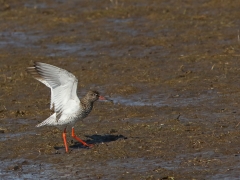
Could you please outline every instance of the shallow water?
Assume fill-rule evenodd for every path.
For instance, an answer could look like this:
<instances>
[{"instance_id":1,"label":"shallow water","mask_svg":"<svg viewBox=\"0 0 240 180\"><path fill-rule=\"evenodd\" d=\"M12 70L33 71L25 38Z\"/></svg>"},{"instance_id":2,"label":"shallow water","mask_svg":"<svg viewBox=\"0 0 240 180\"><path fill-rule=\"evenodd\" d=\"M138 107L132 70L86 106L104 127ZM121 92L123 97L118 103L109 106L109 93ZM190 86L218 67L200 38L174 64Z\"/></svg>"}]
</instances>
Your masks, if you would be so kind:
<instances>
[{"instance_id":1,"label":"shallow water","mask_svg":"<svg viewBox=\"0 0 240 180\"><path fill-rule=\"evenodd\" d=\"M198 106L203 104L204 103L209 103L210 100L212 104L214 101L219 95L215 92L211 90L210 90L205 94L199 94L194 97L188 97L187 98L185 94L180 95L176 94L176 95L167 94L149 95L151 93L137 94L126 97L112 97L111 100L112 100L114 104L120 104L128 106L154 106L158 107L167 106L173 107L186 106L192 105L193 106Z\"/></svg>"},{"instance_id":2,"label":"shallow water","mask_svg":"<svg viewBox=\"0 0 240 180\"><path fill-rule=\"evenodd\" d=\"M59 173L50 165L27 160L20 158L21 159L7 160L1 161L0 166L0 175L2 179L20 180L21 179L30 179L34 178L41 179L47 179L51 178L52 174L58 174L59 176Z\"/></svg>"}]
</instances>

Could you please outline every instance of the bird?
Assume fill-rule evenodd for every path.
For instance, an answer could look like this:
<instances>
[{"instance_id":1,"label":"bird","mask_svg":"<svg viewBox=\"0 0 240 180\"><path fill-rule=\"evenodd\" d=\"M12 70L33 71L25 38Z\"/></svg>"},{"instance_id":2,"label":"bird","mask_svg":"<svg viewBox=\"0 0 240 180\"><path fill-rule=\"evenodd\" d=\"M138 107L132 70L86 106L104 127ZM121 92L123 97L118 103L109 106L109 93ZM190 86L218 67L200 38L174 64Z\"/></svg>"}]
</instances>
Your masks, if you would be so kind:
<instances>
[{"instance_id":1,"label":"bird","mask_svg":"<svg viewBox=\"0 0 240 180\"><path fill-rule=\"evenodd\" d=\"M34 65L31 67L27 67L27 72L32 75L32 77L39 81L48 87L51 91L50 109L53 110L53 114L42 122L36 125L36 127L49 126L56 126L63 129L62 136L65 148L66 154L70 151L67 142L67 127L72 127L71 136L82 144L87 147L92 147L92 144L88 144L84 141L75 135L74 125L78 120L82 120L88 116L91 111L93 107L94 102L98 100L106 100L106 98L100 95L98 91L89 90L83 98L79 99L77 95L77 91L78 79L71 73L66 70L60 68L46 63L38 62L34 62Z\"/></svg>"}]
</instances>

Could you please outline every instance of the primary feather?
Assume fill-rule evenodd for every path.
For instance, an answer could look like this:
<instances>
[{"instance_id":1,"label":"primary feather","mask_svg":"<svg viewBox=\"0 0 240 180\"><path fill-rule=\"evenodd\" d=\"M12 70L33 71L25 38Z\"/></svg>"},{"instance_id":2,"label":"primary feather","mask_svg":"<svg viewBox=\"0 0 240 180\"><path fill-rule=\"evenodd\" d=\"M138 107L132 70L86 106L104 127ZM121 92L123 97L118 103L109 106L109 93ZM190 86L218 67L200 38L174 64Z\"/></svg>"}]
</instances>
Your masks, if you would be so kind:
<instances>
[{"instance_id":1,"label":"primary feather","mask_svg":"<svg viewBox=\"0 0 240 180\"><path fill-rule=\"evenodd\" d=\"M78 81L75 76L71 73L65 70L52 65L47 64L45 63L35 62L34 67L30 67L26 70L36 79L44 84L51 89L51 98L50 109L54 108L55 114L56 112L55 118L57 121L61 118L62 114L68 114L70 110L71 105L75 104L79 104L80 102L79 98L77 96L77 87ZM53 119L51 115L52 118L48 118Z\"/></svg>"}]
</instances>

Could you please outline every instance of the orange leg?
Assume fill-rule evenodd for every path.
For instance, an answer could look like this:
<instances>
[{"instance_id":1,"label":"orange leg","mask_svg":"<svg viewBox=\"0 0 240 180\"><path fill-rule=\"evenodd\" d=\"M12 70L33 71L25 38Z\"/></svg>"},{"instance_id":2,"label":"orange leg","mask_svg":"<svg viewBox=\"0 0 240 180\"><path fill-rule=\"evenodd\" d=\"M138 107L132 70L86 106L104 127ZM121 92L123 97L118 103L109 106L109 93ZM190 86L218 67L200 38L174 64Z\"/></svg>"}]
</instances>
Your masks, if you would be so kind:
<instances>
[{"instance_id":1,"label":"orange leg","mask_svg":"<svg viewBox=\"0 0 240 180\"><path fill-rule=\"evenodd\" d=\"M64 143L64 145L67 153L68 151L69 153L69 149L67 144L66 135L66 129L65 127L63 134L62 135Z\"/></svg>"},{"instance_id":2,"label":"orange leg","mask_svg":"<svg viewBox=\"0 0 240 180\"><path fill-rule=\"evenodd\" d=\"M84 145L84 146L93 147L93 145L92 144L88 144L75 135L74 128L73 126L72 129L72 137Z\"/></svg>"}]
</instances>

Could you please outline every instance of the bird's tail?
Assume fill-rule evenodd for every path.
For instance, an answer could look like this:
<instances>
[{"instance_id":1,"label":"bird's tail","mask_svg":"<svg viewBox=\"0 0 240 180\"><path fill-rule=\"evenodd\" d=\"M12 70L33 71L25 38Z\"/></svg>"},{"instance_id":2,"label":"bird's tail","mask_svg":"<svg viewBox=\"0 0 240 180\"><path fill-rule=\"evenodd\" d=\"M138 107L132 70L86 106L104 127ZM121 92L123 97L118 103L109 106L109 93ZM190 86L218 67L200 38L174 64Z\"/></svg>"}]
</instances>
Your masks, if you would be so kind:
<instances>
[{"instance_id":1,"label":"bird's tail","mask_svg":"<svg viewBox=\"0 0 240 180\"><path fill-rule=\"evenodd\" d=\"M49 126L53 125L57 123L56 117L56 113L53 114L48 118L42 122L36 125L36 127L41 127L42 126L49 125Z\"/></svg>"}]
</instances>

